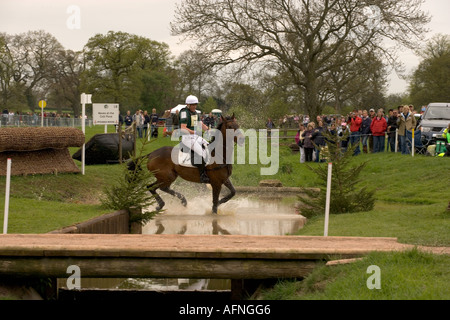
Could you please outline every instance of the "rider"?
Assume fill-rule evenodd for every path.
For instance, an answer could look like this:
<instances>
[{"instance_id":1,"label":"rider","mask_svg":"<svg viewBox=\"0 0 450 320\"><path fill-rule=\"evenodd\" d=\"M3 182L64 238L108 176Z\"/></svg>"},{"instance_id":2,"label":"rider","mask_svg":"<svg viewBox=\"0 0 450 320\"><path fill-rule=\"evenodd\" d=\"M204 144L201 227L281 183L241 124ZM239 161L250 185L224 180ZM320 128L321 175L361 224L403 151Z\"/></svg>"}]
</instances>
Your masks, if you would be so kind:
<instances>
[{"instance_id":1,"label":"rider","mask_svg":"<svg viewBox=\"0 0 450 320\"><path fill-rule=\"evenodd\" d=\"M191 161L199 170L201 183L209 183L209 178L206 173L206 164L204 159L206 155L206 150L207 142L201 136L202 130L206 130L210 129L206 125L202 123L199 115L196 110L198 103L198 97L191 95L186 98L186 107L180 110L179 117L180 129L184 131L182 138L182 143L196 154L201 157L201 161ZM193 153L190 154L195 158Z\"/></svg>"}]
</instances>

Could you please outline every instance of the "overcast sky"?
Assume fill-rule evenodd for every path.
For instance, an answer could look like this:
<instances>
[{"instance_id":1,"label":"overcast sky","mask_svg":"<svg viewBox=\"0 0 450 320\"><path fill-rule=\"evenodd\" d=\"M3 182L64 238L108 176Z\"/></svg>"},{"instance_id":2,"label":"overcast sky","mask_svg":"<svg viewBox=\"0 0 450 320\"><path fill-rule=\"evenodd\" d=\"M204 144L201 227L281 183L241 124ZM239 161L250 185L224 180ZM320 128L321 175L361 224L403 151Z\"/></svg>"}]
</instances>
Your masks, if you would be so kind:
<instances>
[{"instance_id":1,"label":"overcast sky","mask_svg":"<svg viewBox=\"0 0 450 320\"><path fill-rule=\"evenodd\" d=\"M139 35L168 44L173 55L177 55L189 48L189 44L180 44L178 39L170 35L170 24L174 17L175 5L182 0L0 0L0 32L5 32L9 34L15 34L33 30L44 30L55 36L66 49L81 50L89 38L99 33L103 34L111 30L116 31L121 31ZM429 27L431 31L428 38L437 33L450 33L450 20L448 14L450 10L450 0L426 0L424 10L429 12L433 18ZM407 71L411 72L420 62L413 52L406 51L401 53L401 60L405 63ZM392 73L388 93L404 92L407 87L407 83ZM79 21L73 19L75 11L70 11L73 5L79 9Z\"/></svg>"}]
</instances>

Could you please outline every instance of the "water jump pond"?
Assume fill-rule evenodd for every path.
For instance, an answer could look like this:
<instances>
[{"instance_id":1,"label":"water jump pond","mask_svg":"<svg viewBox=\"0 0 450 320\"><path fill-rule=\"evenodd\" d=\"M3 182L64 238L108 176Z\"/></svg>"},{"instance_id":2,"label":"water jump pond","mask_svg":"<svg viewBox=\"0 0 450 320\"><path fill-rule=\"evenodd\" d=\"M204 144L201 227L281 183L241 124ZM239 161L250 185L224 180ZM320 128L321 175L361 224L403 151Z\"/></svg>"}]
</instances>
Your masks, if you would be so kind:
<instances>
[{"instance_id":1,"label":"water jump pond","mask_svg":"<svg viewBox=\"0 0 450 320\"><path fill-rule=\"evenodd\" d=\"M172 234L225 235L229 234L236 235L282 235L293 234L304 226L307 219L297 213L295 206L296 201L295 190L290 190L275 188L268 189L260 188L247 189L242 192L237 191L237 196L219 207L217 216L211 213L212 198L208 188L203 187L195 189L184 188L188 202L187 206L183 207L178 199L168 195L161 194L166 204L164 212L153 219L142 229L142 234ZM204 290L230 290L231 281L220 279L127 279L117 287L121 289L139 289L163 291L185 290L189 291Z\"/></svg>"},{"instance_id":2,"label":"water jump pond","mask_svg":"<svg viewBox=\"0 0 450 320\"><path fill-rule=\"evenodd\" d=\"M183 181L173 188L182 192L188 201L188 205L184 207L177 198L161 192L160 194L166 204L164 211L155 217L146 225L142 227L142 234L169 234L204 235L255 235L274 236L292 234L302 228L306 221L304 217L298 214L295 207L299 190L293 188L257 187L237 188L237 195L228 202L220 206L217 215L212 214L212 197L209 186L188 183ZM231 280L221 279L132 278L126 279L90 279L82 278L82 288L105 289L109 291L122 290L141 290L161 293L168 292L229 292L231 288ZM155 209L151 206L148 210ZM224 189L223 193L229 191Z\"/></svg>"}]
</instances>

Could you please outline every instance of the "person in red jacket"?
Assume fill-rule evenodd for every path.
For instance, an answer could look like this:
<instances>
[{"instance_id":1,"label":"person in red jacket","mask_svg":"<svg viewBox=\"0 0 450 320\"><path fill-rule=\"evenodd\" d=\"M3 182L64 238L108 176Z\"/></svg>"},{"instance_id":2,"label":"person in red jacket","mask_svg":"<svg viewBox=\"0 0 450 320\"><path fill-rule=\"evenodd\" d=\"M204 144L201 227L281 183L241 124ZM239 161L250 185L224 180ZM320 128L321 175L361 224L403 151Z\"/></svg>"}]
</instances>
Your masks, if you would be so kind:
<instances>
[{"instance_id":1,"label":"person in red jacket","mask_svg":"<svg viewBox=\"0 0 450 320\"><path fill-rule=\"evenodd\" d=\"M355 156L360 154L360 145L359 147L360 141L360 129L362 121L362 118L358 116L358 111L354 110L350 116L350 117L347 122L351 123L350 124L350 132L351 130L350 139L350 144L352 145L357 144L357 146L354 152Z\"/></svg>"},{"instance_id":2,"label":"person in red jacket","mask_svg":"<svg viewBox=\"0 0 450 320\"><path fill-rule=\"evenodd\" d=\"M387 123L385 117L384 117L382 109L378 109L377 116L372 120L370 128L373 136L374 145L373 148L373 153L382 152L384 151L385 147L385 135L387 128Z\"/></svg>"}]
</instances>

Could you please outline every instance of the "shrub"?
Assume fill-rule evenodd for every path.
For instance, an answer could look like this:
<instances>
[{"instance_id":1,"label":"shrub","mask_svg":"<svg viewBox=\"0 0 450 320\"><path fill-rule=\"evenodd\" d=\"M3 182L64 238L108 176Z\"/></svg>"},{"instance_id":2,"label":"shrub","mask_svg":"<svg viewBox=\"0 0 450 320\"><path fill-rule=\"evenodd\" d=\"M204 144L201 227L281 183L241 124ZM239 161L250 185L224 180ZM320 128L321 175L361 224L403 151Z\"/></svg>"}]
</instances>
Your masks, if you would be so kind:
<instances>
[{"instance_id":1,"label":"shrub","mask_svg":"<svg viewBox=\"0 0 450 320\"><path fill-rule=\"evenodd\" d=\"M330 203L330 214L336 214L369 211L373 210L375 199L375 190L367 190L367 187L358 188L358 184L361 180L358 177L367 164L367 161L353 167L351 161L356 145L347 147L346 151L341 150L340 141L348 138L348 132L341 137L326 130L323 133L327 142L327 148L322 149L321 153L327 161L333 163L332 181ZM302 215L308 218L323 213L325 209L328 171L328 167L327 163L322 163L316 168L307 165L308 169L311 170L318 175L320 192L306 191L308 197L299 196L299 200L303 203L300 208Z\"/></svg>"},{"instance_id":2,"label":"shrub","mask_svg":"<svg viewBox=\"0 0 450 320\"><path fill-rule=\"evenodd\" d=\"M101 200L103 206L109 209L116 210L127 210L130 215L130 222L137 222L144 225L160 212L159 210L149 211L143 212L144 209L154 204L156 200L150 192L148 188L155 180L153 174L147 170L144 164L148 156L140 156L146 144L144 142L138 157L133 158L127 163L122 165L123 169L122 174L118 175L115 183L110 186L106 187L104 191L105 195ZM143 213L141 214L135 214L136 211Z\"/></svg>"}]
</instances>

